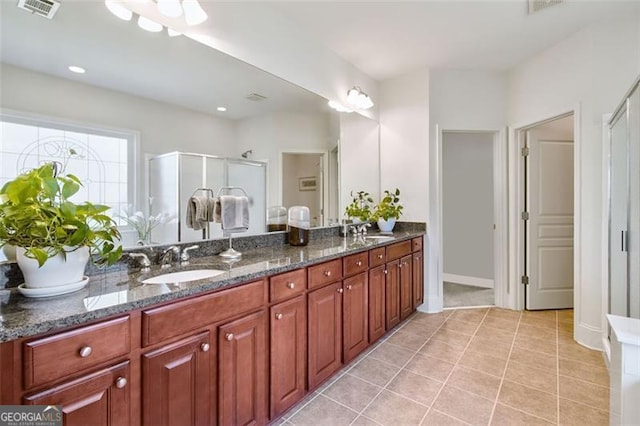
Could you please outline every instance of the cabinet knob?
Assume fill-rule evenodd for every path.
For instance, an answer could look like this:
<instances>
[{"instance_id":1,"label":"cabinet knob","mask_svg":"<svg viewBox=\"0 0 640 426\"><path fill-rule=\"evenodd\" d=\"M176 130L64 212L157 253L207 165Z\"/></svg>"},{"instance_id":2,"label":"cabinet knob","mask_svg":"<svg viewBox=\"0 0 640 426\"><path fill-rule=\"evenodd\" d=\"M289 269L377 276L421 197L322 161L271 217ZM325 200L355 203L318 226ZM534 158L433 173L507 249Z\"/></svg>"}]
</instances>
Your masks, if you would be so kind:
<instances>
[{"instance_id":1,"label":"cabinet knob","mask_svg":"<svg viewBox=\"0 0 640 426\"><path fill-rule=\"evenodd\" d=\"M360 267L361 265L362 267L362 261L357 261L356 264L356 266Z\"/></svg>"},{"instance_id":2,"label":"cabinet knob","mask_svg":"<svg viewBox=\"0 0 640 426\"><path fill-rule=\"evenodd\" d=\"M377 257L379 259L383 259L383 254L378 254Z\"/></svg>"},{"instance_id":3,"label":"cabinet knob","mask_svg":"<svg viewBox=\"0 0 640 426\"><path fill-rule=\"evenodd\" d=\"M346 289L350 291L351 289L352 291L352 285L348 285L347 284Z\"/></svg>"},{"instance_id":4,"label":"cabinet knob","mask_svg":"<svg viewBox=\"0 0 640 426\"><path fill-rule=\"evenodd\" d=\"M331 271L327 270L328 271L324 271L324 276L326 277L330 277L331 275Z\"/></svg>"},{"instance_id":5,"label":"cabinet knob","mask_svg":"<svg viewBox=\"0 0 640 426\"><path fill-rule=\"evenodd\" d=\"M124 388L127 384L128 383L126 378L122 377L118 377L115 382L115 384L116 388L120 389Z\"/></svg>"},{"instance_id":6,"label":"cabinet knob","mask_svg":"<svg viewBox=\"0 0 640 426\"><path fill-rule=\"evenodd\" d=\"M386 275L388 274L388 270L385 269L384 272L385 276Z\"/></svg>"},{"instance_id":7,"label":"cabinet knob","mask_svg":"<svg viewBox=\"0 0 640 426\"><path fill-rule=\"evenodd\" d=\"M206 352L208 352L210 348L210 345L207 343L203 343L200 345L201 351Z\"/></svg>"},{"instance_id":8,"label":"cabinet knob","mask_svg":"<svg viewBox=\"0 0 640 426\"><path fill-rule=\"evenodd\" d=\"M339 293L343 293L344 289L343 291L343 288L338 288L337 291Z\"/></svg>"},{"instance_id":9,"label":"cabinet knob","mask_svg":"<svg viewBox=\"0 0 640 426\"><path fill-rule=\"evenodd\" d=\"M232 333L228 333L225 335L225 339L228 341L232 341L234 338L234 334Z\"/></svg>"},{"instance_id":10,"label":"cabinet knob","mask_svg":"<svg viewBox=\"0 0 640 426\"><path fill-rule=\"evenodd\" d=\"M401 263L399 263L398 266L398 268L402 268L403 264Z\"/></svg>"},{"instance_id":11,"label":"cabinet knob","mask_svg":"<svg viewBox=\"0 0 640 426\"><path fill-rule=\"evenodd\" d=\"M275 317L277 320L281 320L283 318L283 314L281 313L277 313L275 316Z\"/></svg>"},{"instance_id":12,"label":"cabinet knob","mask_svg":"<svg viewBox=\"0 0 640 426\"><path fill-rule=\"evenodd\" d=\"M288 288L290 289L294 289L295 287L295 283L293 282L289 282L287 285Z\"/></svg>"},{"instance_id":13,"label":"cabinet knob","mask_svg":"<svg viewBox=\"0 0 640 426\"><path fill-rule=\"evenodd\" d=\"M89 346L83 346L79 351L79 353L80 357L85 358L89 357L90 356L92 352L92 348Z\"/></svg>"}]
</instances>

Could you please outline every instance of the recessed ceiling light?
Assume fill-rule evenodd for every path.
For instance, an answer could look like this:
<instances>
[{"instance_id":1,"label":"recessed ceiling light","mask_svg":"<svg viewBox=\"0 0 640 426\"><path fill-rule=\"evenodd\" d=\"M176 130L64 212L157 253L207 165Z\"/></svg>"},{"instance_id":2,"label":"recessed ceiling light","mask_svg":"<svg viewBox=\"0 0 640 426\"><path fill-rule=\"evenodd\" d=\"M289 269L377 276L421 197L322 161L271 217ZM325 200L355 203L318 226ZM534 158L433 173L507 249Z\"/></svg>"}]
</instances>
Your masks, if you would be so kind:
<instances>
[{"instance_id":1,"label":"recessed ceiling light","mask_svg":"<svg viewBox=\"0 0 640 426\"><path fill-rule=\"evenodd\" d=\"M84 74L86 71L84 68L77 66L72 65L67 68L72 72L80 74Z\"/></svg>"},{"instance_id":2,"label":"recessed ceiling light","mask_svg":"<svg viewBox=\"0 0 640 426\"><path fill-rule=\"evenodd\" d=\"M217 107L217 111L222 112L228 111L227 110L227 108L225 107Z\"/></svg>"}]
</instances>

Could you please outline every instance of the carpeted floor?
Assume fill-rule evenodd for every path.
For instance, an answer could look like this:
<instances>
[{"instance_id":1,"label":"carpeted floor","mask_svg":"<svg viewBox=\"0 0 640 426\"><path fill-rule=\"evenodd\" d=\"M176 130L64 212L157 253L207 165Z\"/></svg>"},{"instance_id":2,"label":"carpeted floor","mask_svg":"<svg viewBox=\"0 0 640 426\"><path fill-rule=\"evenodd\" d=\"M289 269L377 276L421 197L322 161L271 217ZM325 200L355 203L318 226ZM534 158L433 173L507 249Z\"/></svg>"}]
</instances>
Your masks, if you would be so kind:
<instances>
[{"instance_id":1,"label":"carpeted floor","mask_svg":"<svg viewBox=\"0 0 640 426\"><path fill-rule=\"evenodd\" d=\"M478 306L489 306L494 305L494 290L486 288L464 285L444 282L444 308Z\"/></svg>"}]
</instances>

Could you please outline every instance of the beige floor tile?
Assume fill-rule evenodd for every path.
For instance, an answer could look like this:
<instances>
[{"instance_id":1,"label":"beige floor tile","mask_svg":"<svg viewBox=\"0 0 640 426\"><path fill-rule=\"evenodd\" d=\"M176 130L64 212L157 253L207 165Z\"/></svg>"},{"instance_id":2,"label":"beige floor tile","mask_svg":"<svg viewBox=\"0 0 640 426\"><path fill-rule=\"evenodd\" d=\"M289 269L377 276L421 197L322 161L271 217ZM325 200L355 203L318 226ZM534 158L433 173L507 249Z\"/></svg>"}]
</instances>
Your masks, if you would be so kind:
<instances>
[{"instance_id":1,"label":"beige floor tile","mask_svg":"<svg viewBox=\"0 0 640 426\"><path fill-rule=\"evenodd\" d=\"M589 349L575 342L569 343L559 343L558 352L560 358L570 359L603 367L605 365L602 352Z\"/></svg>"},{"instance_id":2,"label":"beige floor tile","mask_svg":"<svg viewBox=\"0 0 640 426\"><path fill-rule=\"evenodd\" d=\"M461 349L465 349L472 336L445 329L440 329L430 338L433 340L438 340L448 344Z\"/></svg>"},{"instance_id":3,"label":"beige floor tile","mask_svg":"<svg viewBox=\"0 0 640 426\"><path fill-rule=\"evenodd\" d=\"M494 403L491 401L476 395L447 385L443 389L434 403L432 408L451 416L455 417L472 424L480 424L484 425L488 424L490 418Z\"/></svg>"},{"instance_id":4,"label":"beige floor tile","mask_svg":"<svg viewBox=\"0 0 640 426\"><path fill-rule=\"evenodd\" d=\"M446 383L449 386L453 386L458 388L475 394L494 401L497 396L501 381L499 377L492 376L479 371L470 369L460 366L456 366Z\"/></svg>"},{"instance_id":5,"label":"beige floor tile","mask_svg":"<svg viewBox=\"0 0 640 426\"><path fill-rule=\"evenodd\" d=\"M469 424L460 420L433 409L432 408L422 422L420 426L463 426Z\"/></svg>"},{"instance_id":6,"label":"beige floor tile","mask_svg":"<svg viewBox=\"0 0 640 426\"><path fill-rule=\"evenodd\" d=\"M609 424L609 416L608 412L603 411L568 400L560 397L560 416L559 423L560 425L583 426L601 426Z\"/></svg>"},{"instance_id":7,"label":"beige floor tile","mask_svg":"<svg viewBox=\"0 0 640 426\"><path fill-rule=\"evenodd\" d=\"M330 386L329 388L322 392L322 394L358 412L362 411L375 397L382 388L364 381L352 375L346 374Z\"/></svg>"},{"instance_id":8,"label":"beige floor tile","mask_svg":"<svg viewBox=\"0 0 640 426\"><path fill-rule=\"evenodd\" d=\"M493 316L490 314L488 314L483 321L481 325L487 326L501 330L514 332L518 325L518 319L507 319L500 317Z\"/></svg>"},{"instance_id":9,"label":"beige floor tile","mask_svg":"<svg viewBox=\"0 0 640 426\"><path fill-rule=\"evenodd\" d=\"M573 321L574 316L574 312L573 309L566 309L564 310L558 310L557 313L558 320L569 320Z\"/></svg>"},{"instance_id":10,"label":"beige floor tile","mask_svg":"<svg viewBox=\"0 0 640 426\"><path fill-rule=\"evenodd\" d=\"M478 326L478 323L469 322L458 319L450 318L442 325L441 329L451 330L456 332L469 335L473 335Z\"/></svg>"},{"instance_id":11,"label":"beige floor tile","mask_svg":"<svg viewBox=\"0 0 640 426\"><path fill-rule=\"evenodd\" d=\"M363 415L359 415L356 419L352 424L351 426L378 426L381 424L373 420Z\"/></svg>"},{"instance_id":12,"label":"beige floor tile","mask_svg":"<svg viewBox=\"0 0 640 426\"><path fill-rule=\"evenodd\" d=\"M511 353L510 360L512 360L528 366L542 369L557 373L557 360L556 356L530 350L519 348L521 347L514 347Z\"/></svg>"},{"instance_id":13,"label":"beige floor tile","mask_svg":"<svg viewBox=\"0 0 640 426\"><path fill-rule=\"evenodd\" d=\"M433 402L443 384L441 382L419 375L407 370L402 370L385 388L389 390L427 406L430 406Z\"/></svg>"},{"instance_id":14,"label":"beige floor tile","mask_svg":"<svg viewBox=\"0 0 640 426\"><path fill-rule=\"evenodd\" d=\"M560 321L557 325L558 330L568 333L572 333L573 331L573 326L574 328L573 322Z\"/></svg>"},{"instance_id":15,"label":"beige floor tile","mask_svg":"<svg viewBox=\"0 0 640 426\"><path fill-rule=\"evenodd\" d=\"M431 356L438 359L453 363L456 363L461 356L464 351L464 349L457 347L452 346L439 340L429 339L419 352L421 354Z\"/></svg>"},{"instance_id":16,"label":"beige floor tile","mask_svg":"<svg viewBox=\"0 0 640 426\"><path fill-rule=\"evenodd\" d=\"M517 334L523 336L530 337L552 341L556 341L556 332L555 328L548 329L525 324L521 324L518 328Z\"/></svg>"},{"instance_id":17,"label":"beige floor tile","mask_svg":"<svg viewBox=\"0 0 640 426\"><path fill-rule=\"evenodd\" d=\"M557 376L555 372L536 368L510 360L507 366L505 377L505 379L530 387L553 394L557 394Z\"/></svg>"},{"instance_id":18,"label":"beige floor tile","mask_svg":"<svg viewBox=\"0 0 640 426\"><path fill-rule=\"evenodd\" d=\"M581 362L569 359L559 358L559 374L586 381L607 387L609 386L609 372L607 368Z\"/></svg>"},{"instance_id":19,"label":"beige floor tile","mask_svg":"<svg viewBox=\"0 0 640 426\"><path fill-rule=\"evenodd\" d=\"M483 320L488 311L487 307L480 309L461 309L454 311L450 318L451 319L462 320L468 322L473 323L477 325Z\"/></svg>"},{"instance_id":20,"label":"beige floor tile","mask_svg":"<svg viewBox=\"0 0 640 426\"><path fill-rule=\"evenodd\" d=\"M495 376L501 377L505 371L506 361L505 359L501 359L484 353L466 351L458 362L459 365L473 369Z\"/></svg>"},{"instance_id":21,"label":"beige floor tile","mask_svg":"<svg viewBox=\"0 0 640 426\"><path fill-rule=\"evenodd\" d=\"M418 354L406 365L405 369L424 376L443 382L445 381L452 370L453 370L454 364L424 355Z\"/></svg>"},{"instance_id":22,"label":"beige floor tile","mask_svg":"<svg viewBox=\"0 0 640 426\"><path fill-rule=\"evenodd\" d=\"M489 309L488 316L499 318L511 321L516 321L520 318L522 311L513 310L501 308L494 308Z\"/></svg>"},{"instance_id":23,"label":"beige floor tile","mask_svg":"<svg viewBox=\"0 0 640 426\"><path fill-rule=\"evenodd\" d=\"M384 344L379 345L376 349L369 354L369 357L377 359L399 367L401 367L412 357L415 352L386 343L382 343Z\"/></svg>"},{"instance_id":24,"label":"beige floor tile","mask_svg":"<svg viewBox=\"0 0 640 426\"><path fill-rule=\"evenodd\" d=\"M422 337L428 338L436 332L438 326L428 325L418 321L408 321L400 330L403 332L415 334Z\"/></svg>"},{"instance_id":25,"label":"beige floor tile","mask_svg":"<svg viewBox=\"0 0 640 426\"><path fill-rule=\"evenodd\" d=\"M498 403L495 408L491 422L491 425L500 426L506 426L525 425L530 426L554 424L545 420L528 414L522 411Z\"/></svg>"},{"instance_id":26,"label":"beige floor tile","mask_svg":"<svg viewBox=\"0 0 640 426\"><path fill-rule=\"evenodd\" d=\"M541 320L550 321L556 321L557 317L557 310L523 310L521 319L528 318L536 318Z\"/></svg>"},{"instance_id":27,"label":"beige floor tile","mask_svg":"<svg viewBox=\"0 0 640 426\"><path fill-rule=\"evenodd\" d=\"M559 376L559 387L560 397L584 404L603 411L608 411L609 407L609 388L607 387L597 385L580 380L575 379L564 376Z\"/></svg>"},{"instance_id":28,"label":"beige floor tile","mask_svg":"<svg viewBox=\"0 0 640 426\"><path fill-rule=\"evenodd\" d=\"M436 329L442 325L447 318L447 317L443 316L416 316L409 322L414 323L418 323L430 328Z\"/></svg>"},{"instance_id":29,"label":"beige floor tile","mask_svg":"<svg viewBox=\"0 0 640 426\"><path fill-rule=\"evenodd\" d=\"M400 329L387 339L385 342L386 343L401 347L408 350L415 351L421 348L428 339L427 337L421 336L416 334L410 333L405 332Z\"/></svg>"},{"instance_id":30,"label":"beige floor tile","mask_svg":"<svg viewBox=\"0 0 640 426\"><path fill-rule=\"evenodd\" d=\"M349 425L358 415L358 413L343 406L321 395L320 395L288 420L295 425L312 425L316 426L325 425L330 426Z\"/></svg>"},{"instance_id":31,"label":"beige floor tile","mask_svg":"<svg viewBox=\"0 0 640 426\"><path fill-rule=\"evenodd\" d=\"M387 384L400 369L399 367L371 358L367 357L350 370L348 374L350 374L376 385L383 386Z\"/></svg>"},{"instance_id":32,"label":"beige floor tile","mask_svg":"<svg viewBox=\"0 0 640 426\"><path fill-rule=\"evenodd\" d=\"M557 334L559 346L560 345L567 344L577 344L575 340L574 341L573 333L568 333L561 330L558 330L558 336Z\"/></svg>"},{"instance_id":33,"label":"beige floor tile","mask_svg":"<svg viewBox=\"0 0 640 426\"><path fill-rule=\"evenodd\" d=\"M505 343L487 338L482 336L476 336L472 338L472 339L468 347L467 346L467 351L478 352L485 353L506 360L509 356L511 349L511 343Z\"/></svg>"},{"instance_id":34,"label":"beige floor tile","mask_svg":"<svg viewBox=\"0 0 640 426\"><path fill-rule=\"evenodd\" d=\"M383 391L362 414L370 418L383 425L418 425L429 408L388 391Z\"/></svg>"},{"instance_id":35,"label":"beige floor tile","mask_svg":"<svg viewBox=\"0 0 640 426\"><path fill-rule=\"evenodd\" d=\"M490 339L496 341L503 343L511 344L513 342L515 335L515 331L500 330L493 327L487 326L483 324L477 330L475 336L485 337Z\"/></svg>"},{"instance_id":36,"label":"beige floor tile","mask_svg":"<svg viewBox=\"0 0 640 426\"><path fill-rule=\"evenodd\" d=\"M504 380L498 398L498 402L502 403L511 407L517 408L527 413L547 420L553 422L557 422L557 395L553 395L512 382L508 380Z\"/></svg>"},{"instance_id":37,"label":"beige floor tile","mask_svg":"<svg viewBox=\"0 0 640 426\"><path fill-rule=\"evenodd\" d=\"M556 356L557 352L557 344L554 338L553 340L535 338L521 335L517 335L515 341L514 346L518 348L540 352L541 352Z\"/></svg>"},{"instance_id":38,"label":"beige floor tile","mask_svg":"<svg viewBox=\"0 0 640 426\"><path fill-rule=\"evenodd\" d=\"M305 406L309 403L316 397L320 394L316 390L308 394L300 401L284 413L282 414L281 419L288 419L294 415L295 415L297 411Z\"/></svg>"},{"instance_id":39,"label":"beige floor tile","mask_svg":"<svg viewBox=\"0 0 640 426\"><path fill-rule=\"evenodd\" d=\"M520 326L525 325L551 330L555 330L557 327L557 322L554 317L554 319L550 319L528 315L523 315L520 320Z\"/></svg>"}]
</instances>

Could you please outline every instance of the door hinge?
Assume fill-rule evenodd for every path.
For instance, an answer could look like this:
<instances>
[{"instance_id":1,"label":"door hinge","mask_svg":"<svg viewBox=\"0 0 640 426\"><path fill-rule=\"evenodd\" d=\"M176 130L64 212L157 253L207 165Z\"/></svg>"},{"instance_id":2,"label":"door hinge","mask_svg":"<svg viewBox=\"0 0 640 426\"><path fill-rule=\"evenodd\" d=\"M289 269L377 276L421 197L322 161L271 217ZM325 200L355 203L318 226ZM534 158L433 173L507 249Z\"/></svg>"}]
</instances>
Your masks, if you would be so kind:
<instances>
[{"instance_id":1,"label":"door hinge","mask_svg":"<svg viewBox=\"0 0 640 426\"><path fill-rule=\"evenodd\" d=\"M528 156L530 152L528 147L524 147L522 148L521 149L521 155L524 157Z\"/></svg>"},{"instance_id":2,"label":"door hinge","mask_svg":"<svg viewBox=\"0 0 640 426\"><path fill-rule=\"evenodd\" d=\"M521 278L521 283L524 285L529 285L529 277L525 275L524 274Z\"/></svg>"},{"instance_id":3,"label":"door hinge","mask_svg":"<svg viewBox=\"0 0 640 426\"><path fill-rule=\"evenodd\" d=\"M526 221L529 220L529 212L525 212L527 211L523 212L522 211L521 216L522 220Z\"/></svg>"}]
</instances>

